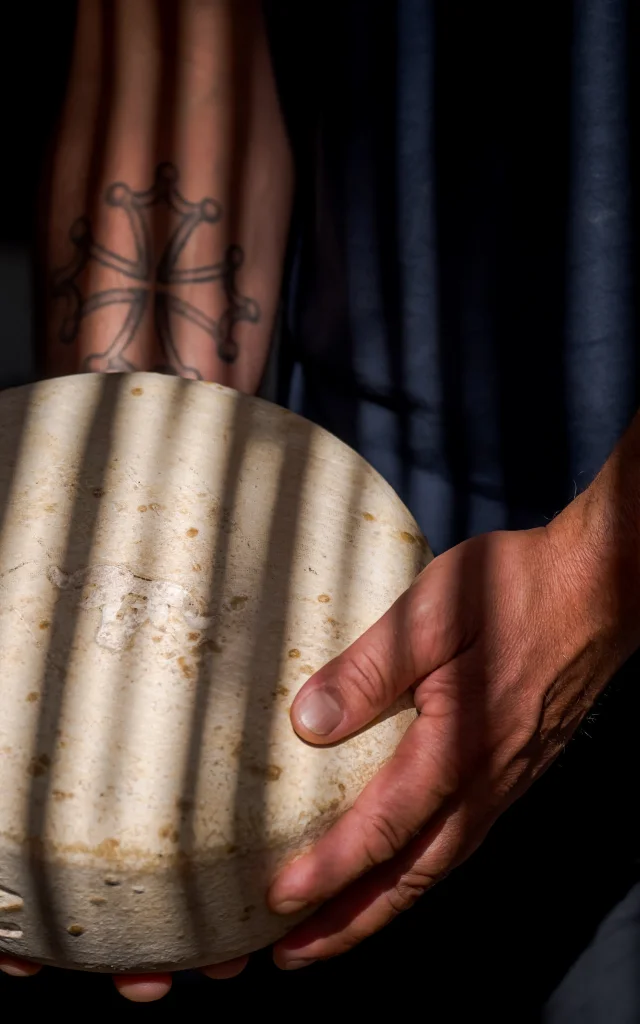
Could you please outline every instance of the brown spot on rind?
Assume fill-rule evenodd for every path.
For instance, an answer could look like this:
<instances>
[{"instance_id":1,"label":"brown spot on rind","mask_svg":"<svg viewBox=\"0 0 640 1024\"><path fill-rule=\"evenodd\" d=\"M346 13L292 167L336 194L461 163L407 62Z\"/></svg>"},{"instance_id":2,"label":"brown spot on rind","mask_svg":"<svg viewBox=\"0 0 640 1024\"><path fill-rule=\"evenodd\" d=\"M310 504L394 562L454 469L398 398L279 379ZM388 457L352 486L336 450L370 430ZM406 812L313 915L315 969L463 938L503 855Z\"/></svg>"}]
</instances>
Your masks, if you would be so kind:
<instances>
[{"instance_id":1,"label":"brown spot on rind","mask_svg":"<svg viewBox=\"0 0 640 1024\"><path fill-rule=\"evenodd\" d=\"M73 799L74 794L70 792L67 792L56 789L54 789L52 793L54 799L59 802L64 800Z\"/></svg>"},{"instance_id":2,"label":"brown spot on rind","mask_svg":"<svg viewBox=\"0 0 640 1024\"><path fill-rule=\"evenodd\" d=\"M368 512L363 512L363 517L365 520L370 522L375 521L375 516L372 514Z\"/></svg>"},{"instance_id":3,"label":"brown spot on rind","mask_svg":"<svg viewBox=\"0 0 640 1024\"><path fill-rule=\"evenodd\" d=\"M264 777L269 781L278 781L282 773L282 767L273 764L263 765L254 764L249 766L249 770L251 774Z\"/></svg>"},{"instance_id":4,"label":"brown spot on rind","mask_svg":"<svg viewBox=\"0 0 640 1024\"><path fill-rule=\"evenodd\" d=\"M67 932L74 937L78 937L84 934L85 929L82 925L76 924L72 924L67 928Z\"/></svg>"},{"instance_id":5,"label":"brown spot on rind","mask_svg":"<svg viewBox=\"0 0 640 1024\"><path fill-rule=\"evenodd\" d=\"M239 596L235 596L231 598L230 605L233 610L236 610L242 607L249 599L247 596L241 595Z\"/></svg>"},{"instance_id":6,"label":"brown spot on rind","mask_svg":"<svg viewBox=\"0 0 640 1024\"><path fill-rule=\"evenodd\" d=\"M94 488L92 492L94 497L99 498L103 496L105 492L103 488L99 487L98 488Z\"/></svg>"},{"instance_id":7,"label":"brown spot on rind","mask_svg":"<svg viewBox=\"0 0 640 1024\"><path fill-rule=\"evenodd\" d=\"M327 814L333 814L337 811L341 804L341 800L338 798L333 798L333 799L318 806L319 815L323 816Z\"/></svg>"},{"instance_id":8,"label":"brown spot on rind","mask_svg":"<svg viewBox=\"0 0 640 1024\"><path fill-rule=\"evenodd\" d=\"M41 856L44 849L49 848L57 854L73 854L82 853L108 860L120 860L118 853L120 841L109 838L94 846L79 842L65 844L49 841L45 844L38 836L28 836L26 842L33 844ZM107 884L120 885L118 880L109 881L105 880Z\"/></svg>"},{"instance_id":9,"label":"brown spot on rind","mask_svg":"<svg viewBox=\"0 0 640 1024\"><path fill-rule=\"evenodd\" d=\"M416 538L418 544L422 552L426 555L430 555L430 550L429 545L425 537L419 534Z\"/></svg>"},{"instance_id":10,"label":"brown spot on rind","mask_svg":"<svg viewBox=\"0 0 640 1024\"><path fill-rule=\"evenodd\" d=\"M138 397L142 395L144 390L140 387L135 387L131 389L131 393L134 397Z\"/></svg>"},{"instance_id":11,"label":"brown spot on rind","mask_svg":"<svg viewBox=\"0 0 640 1024\"><path fill-rule=\"evenodd\" d=\"M277 696L288 697L290 692L288 688L281 685L277 687L275 692Z\"/></svg>"},{"instance_id":12,"label":"brown spot on rind","mask_svg":"<svg viewBox=\"0 0 640 1024\"><path fill-rule=\"evenodd\" d=\"M187 637L187 638L189 642L194 643L198 641L201 635L197 632L190 632Z\"/></svg>"},{"instance_id":13,"label":"brown spot on rind","mask_svg":"<svg viewBox=\"0 0 640 1024\"><path fill-rule=\"evenodd\" d=\"M24 908L24 901L19 894L0 888L0 912L3 914L21 912ZM0 921L4 920L0 917Z\"/></svg>"},{"instance_id":14,"label":"brown spot on rind","mask_svg":"<svg viewBox=\"0 0 640 1024\"><path fill-rule=\"evenodd\" d=\"M40 621L39 625L39 629L44 631L48 629L50 626L51 622L45 619Z\"/></svg>"},{"instance_id":15,"label":"brown spot on rind","mask_svg":"<svg viewBox=\"0 0 640 1024\"><path fill-rule=\"evenodd\" d=\"M179 843L179 832L171 825L166 825L160 829L158 834L161 839L167 839L174 843Z\"/></svg>"},{"instance_id":16,"label":"brown spot on rind","mask_svg":"<svg viewBox=\"0 0 640 1024\"><path fill-rule=\"evenodd\" d=\"M142 513L146 512L148 510L148 506L143 504L144 505L139 505L137 510Z\"/></svg>"},{"instance_id":17,"label":"brown spot on rind","mask_svg":"<svg viewBox=\"0 0 640 1024\"><path fill-rule=\"evenodd\" d=\"M187 661L187 660L184 656L180 656L177 660L181 672L184 677L188 679L192 679L195 678L196 672L194 665Z\"/></svg>"},{"instance_id":18,"label":"brown spot on rind","mask_svg":"<svg viewBox=\"0 0 640 1024\"><path fill-rule=\"evenodd\" d=\"M95 847L94 852L98 857L112 858L117 852L120 846L119 840L112 838L107 838ZM112 884L119 884L118 881Z\"/></svg>"},{"instance_id":19,"label":"brown spot on rind","mask_svg":"<svg viewBox=\"0 0 640 1024\"><path fill-rule=\"evenodd\" d=\"M95 906L99 906L106 905L108 901L105 897L99 896L92 896L88 899L90 903Z\"/></svg>"},{"instance_id":20,"label":"brown spot on rind","mask_svg":"<svg viewBox=\"0 0 640 1024\"><path fill-rule=\"evenodd\" d=\"M406 531L401 531L399 536L405 543L414 544L416 543L416 537L412 534L411 534Z\"/></svg>"},{"instance_id":21,"label":"brown spot on rind","mask_svg":"<svg viewBox=\"0 0 640 1024\"><path fill-rule=\"evenodd\" d=\"M39 698L40 695L35 691L31 691L26 697L26 701L30 703L36 702Z\"/></svg>"},{"instance_id":22,"label":"brown spot on rind","mask_svg":"<svg viewBox=\"0 0 640 1024\"><path fill-rule=\"evenodd\" d=\"M288 657L291 659L298 659L301 657L301 653L299 649L293 648L288 651Z\"/></svg>"},{"instance_id":23,"label":"brown spot on rind","mask_svg":"<svg viewBox=\"0 0 640 1024\"><path fill-rule=\"evenodd\" d=\"M306 664L300 667L300 673L307 675L312 675L314 671L313 666Z\"/></svg>"},{"instance_id":24,"label":"brown spot on rind","mask_svg":"<svg viewBox=\"0 0 640 1024\"><path fill-rule=\"evenodd\" d=\"M222 653L222 646L215 641L210 639L207 639L198 645L197 650L217 654Z\"/></svg>"},{"instance_id":25,"label":"brown spot on rind","mask_svg":"<svg viewBox=\"0 0 640 1024\"><path fill-rule=\"evenodd\" d=\"M193 538L197 536L199 532L197 528L193 527L190 527L186 532L186 536L190 538Z\"/></svg>"},{"instance_id":26,"label":"brown spot on rind","mask_svg":"<svg viewBox=\"0 0 640 1024\"><path fill-rule=\"evenodd\" d=\"M39 777L45 774L49 770L51 762L49 757L47 754L43 754L36 757L32 758L29 767L29 773L34 777Z\"/></svg>"},{"instance_id":27,"label":"brown spot on rind","mask_svg":"<svg viewBox=\"0 0 640 1024\"><path fill-rule=\"evenodd\" d=\"M330 602L331 599L329 595L325 594L322 594L317 597L318 602L322 603L326 603Z\"/></svg>"}]
</instances>

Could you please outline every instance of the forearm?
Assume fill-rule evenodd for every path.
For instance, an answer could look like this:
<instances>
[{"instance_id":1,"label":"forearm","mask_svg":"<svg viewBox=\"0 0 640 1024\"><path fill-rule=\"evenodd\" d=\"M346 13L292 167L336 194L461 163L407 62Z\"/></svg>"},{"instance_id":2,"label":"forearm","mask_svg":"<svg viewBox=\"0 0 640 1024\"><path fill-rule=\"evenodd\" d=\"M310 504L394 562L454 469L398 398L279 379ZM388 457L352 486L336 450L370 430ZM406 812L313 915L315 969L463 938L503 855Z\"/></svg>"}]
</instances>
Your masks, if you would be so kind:
<instances>
[{"instance_id":1,"label":"forearm","mask_svg":"<svg viewBox=\"0 0 640 1024\"><path fill-rule=\"evenodd\" d=\"M259 0L170 0L169 4L153 0L81 0L72 70L49 175L43 251L46 287L45 374L54 375L84 370L111 371L154 369L221 381L249 393L258 387L267 357L279 293L292 194L292 166L275 90Z\"/></svg>"}]
</instances>

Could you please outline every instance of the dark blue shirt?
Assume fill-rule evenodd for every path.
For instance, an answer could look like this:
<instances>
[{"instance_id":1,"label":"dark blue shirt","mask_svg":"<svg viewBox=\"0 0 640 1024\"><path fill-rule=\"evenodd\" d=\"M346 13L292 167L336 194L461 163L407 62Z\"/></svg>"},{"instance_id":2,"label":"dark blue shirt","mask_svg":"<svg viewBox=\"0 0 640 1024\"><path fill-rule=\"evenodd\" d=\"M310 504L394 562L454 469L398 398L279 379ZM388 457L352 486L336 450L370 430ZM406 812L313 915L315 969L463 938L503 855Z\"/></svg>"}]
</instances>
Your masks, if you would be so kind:
<instances>
[{"instance_id":1,"label":"dark blue shirt","mask_svg":"<svg viewBox=\"0 0 640 1024\"><path fill-rule=\"evenodd\" d=\"M393 485L413 511L436 551L483 530L543 525L593 478L628 423L638 403L638 348L634 281L638 216L638 77L631 55L640 41L638 5L619 0L494 3L364 0L275 2L268 4L277 78L298 165L299 191L287 315L294 369L290 403L358 449Z\"/></svg>"}]
</instances>

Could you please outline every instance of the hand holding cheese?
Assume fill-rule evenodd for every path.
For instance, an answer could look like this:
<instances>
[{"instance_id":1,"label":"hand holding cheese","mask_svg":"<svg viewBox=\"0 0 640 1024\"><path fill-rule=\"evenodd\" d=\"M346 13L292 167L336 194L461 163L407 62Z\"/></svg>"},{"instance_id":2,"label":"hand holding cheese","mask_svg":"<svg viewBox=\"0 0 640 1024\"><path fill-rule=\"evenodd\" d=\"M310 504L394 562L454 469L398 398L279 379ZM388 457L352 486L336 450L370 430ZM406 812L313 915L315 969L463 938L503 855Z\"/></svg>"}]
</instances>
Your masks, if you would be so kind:
<instances>
[{"instance_id":1,"label":"hand holding cheese","mask_svg":"<svg viewBox=\"0 0 640 1024\"><path fill-rule=\"evenodd\" d=\"M291 729L289 709L302 683L373 624L408 586L430 555L414 521L388 485L360 457L325 431L276 406L212 385L153 374L85 375L61 378L0 395L0 509L0 649L3 655L0 816L0 949L16 957L92 970L130 972L197 966L225 961L275 941L296 922L267 909L266 891L275 871L325 832L390 756L416 714L408 693L373 726L343 744L320 748L302 742Z\"/></svg>"}]
</instances>

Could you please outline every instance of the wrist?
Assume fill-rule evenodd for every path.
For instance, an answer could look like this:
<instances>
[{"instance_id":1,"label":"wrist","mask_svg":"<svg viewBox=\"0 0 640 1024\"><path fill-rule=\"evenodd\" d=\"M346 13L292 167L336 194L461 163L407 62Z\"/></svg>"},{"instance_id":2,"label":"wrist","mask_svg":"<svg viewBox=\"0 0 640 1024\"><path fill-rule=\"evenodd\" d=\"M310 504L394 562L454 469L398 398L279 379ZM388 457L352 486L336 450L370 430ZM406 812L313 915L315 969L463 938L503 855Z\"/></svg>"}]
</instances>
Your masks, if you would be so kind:
<instances>
[{"instance_id":1,"label":"wrist","mask_svg":"<svg viewBox=\"0 0 640 1024\"><path fill-rule=\"evenodd\" d=\"M555 570L559 572L584 628L592 639L597 640L619 667L640 645L640 487L637 478L640 461L628 443L622 442L590 486L572 502L546 528L553 553Z\"/></svg>"}]
</instances>

